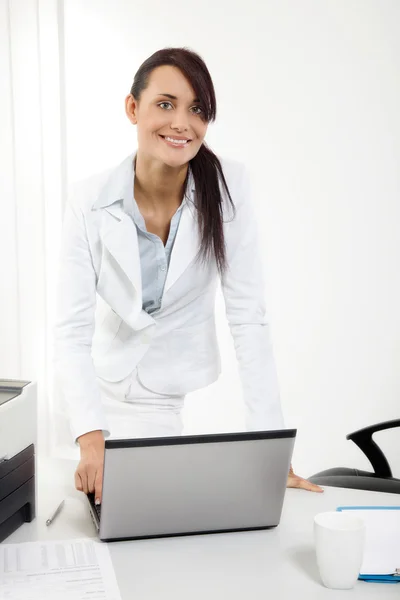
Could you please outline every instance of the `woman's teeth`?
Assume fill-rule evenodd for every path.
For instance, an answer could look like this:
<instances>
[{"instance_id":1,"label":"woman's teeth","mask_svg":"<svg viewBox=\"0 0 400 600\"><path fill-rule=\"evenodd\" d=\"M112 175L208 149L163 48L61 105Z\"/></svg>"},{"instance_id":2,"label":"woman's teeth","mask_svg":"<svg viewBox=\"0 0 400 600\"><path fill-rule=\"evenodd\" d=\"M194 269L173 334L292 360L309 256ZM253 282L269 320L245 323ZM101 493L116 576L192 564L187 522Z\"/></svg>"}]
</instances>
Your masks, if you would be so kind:
<instances>
[{"instance_id":1,"label":"woman's teeth","mask_svg":"<svg viewBox=\"0 0 400 600\"><path fill-rule=\"evenodd\" d=\"M184 145L185 144L189 141L187 140L181 140L175 139L165 136L165 140L171 143Z\"/></svg>"}]
</instances>

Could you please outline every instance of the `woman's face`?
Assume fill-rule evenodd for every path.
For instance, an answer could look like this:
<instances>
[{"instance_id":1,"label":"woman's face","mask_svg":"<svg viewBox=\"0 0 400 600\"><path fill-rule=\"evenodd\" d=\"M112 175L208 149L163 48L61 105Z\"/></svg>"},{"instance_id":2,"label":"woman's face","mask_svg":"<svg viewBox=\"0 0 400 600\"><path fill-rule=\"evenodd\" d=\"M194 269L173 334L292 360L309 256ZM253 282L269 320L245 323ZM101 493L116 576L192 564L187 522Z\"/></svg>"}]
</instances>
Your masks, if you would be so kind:
<instances>
[{"instance_id":1,"label":"woman's face","mask_svg":"<svg viewBox=\"0 0 400 600\"><path fill-rule=\"evenodd\" d=\"M126 99L126 112L131 122L137 125L138 145L141 154L160 161L172 167L179 167L189 162L199 151L207 130L208 124L204 119L201 107L189 82L178 68L170 66L162 66L153 70L150 76L148 86L142 93L138 103L130 94Z\"/></svg>"}]
</instances>

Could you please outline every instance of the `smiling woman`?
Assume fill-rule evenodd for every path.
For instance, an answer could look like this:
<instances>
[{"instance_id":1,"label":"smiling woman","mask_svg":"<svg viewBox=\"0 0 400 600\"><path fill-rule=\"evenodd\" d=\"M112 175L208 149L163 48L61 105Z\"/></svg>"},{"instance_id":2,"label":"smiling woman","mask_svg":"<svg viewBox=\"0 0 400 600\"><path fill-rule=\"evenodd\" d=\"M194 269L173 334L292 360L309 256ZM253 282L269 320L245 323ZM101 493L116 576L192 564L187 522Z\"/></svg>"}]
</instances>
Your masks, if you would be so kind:
<instances>
[{"instance_id":1,"label":"smiling woman","mask_svg":"<svg viewBox=\"0 0 400 600\"><path fill-rule=\"evenodd\" d=\"M84 183L68 206L65 219L59 295L59 316L56 331L56 365L69 413L73 437L79 444L82 456L75 477L76 488L95 493L99 502L101 497L105 437L144 437L182 434L181 414L186 394L215 382L220 372L220 360L215 327L215 294L219 276L242 381L248 430L279 429L284 427L274 362L265 310L261 262L258 249L256 221L248 195L249 185L242 166L238 162L222 161L207 147L205 140L208 124L217 115L214 87L206 65L196 53L179 47L157 51L139 68L125 103L127 118L137 129L138 151L113 170ZM320 490L291 472L287 485Z\"/></svg>"},{"instance_id":2,"label":"smiling woman","mask_svg":"<svg viewBox=\"0 0 400 600\"><path fill-rule=\"evenodd\" d=\"M133 124L137 125L138 146L139 150L136 162L136 183L135 196L140 195L153 179L151 170L161 164L165 176L169 178L170 202L173 210L182 202L182 189L190 165L197 193L198 214L201 233L201 254L206 261L214 255L221 274L226 266L223 237L221 183L230 202L231 198L220 161L204 142L209 122L215 120L217 111L214 85L206 65L198 55L186 49L163 49L154 54L142 64L137 72L126 103L127 116ZM143 182L144 172L148 175L147 183ZM154 189L150 196L159 195ZM146 199L142 196L142 204L146 205ZM169 202L164 197L163 207Z\"/></svg>"},{"instance_id":3,"label":"smiling woman","mask_svg":"<svg viewBox=\"0 0 400 600\"><path fill-rule=\"evenodd\" d=\"M199 151L207 131L208 123L205 119L199 98L193 98L193 91L189 82L183 75L179 69L173 66L161 66L154 69L149 79L147 87L140 93L140 102L131 93L126 100L126 106L127 114L133 124L137 124L140 120L140 127L138 131L138 141L141 148L150 150L149 144L151 140L160 138L166 142L169 147L190 149L190 153L185 158L189 161L195 158ZM166 164L175 165L175 158L174 153L165 153L162 158ZM157 91L165 87L174 90L174 94ZM185 132L187 135L177 135L179 131ZM182 161L182 157L178 157L178 162Z\"/></svg>"}]
</instances>

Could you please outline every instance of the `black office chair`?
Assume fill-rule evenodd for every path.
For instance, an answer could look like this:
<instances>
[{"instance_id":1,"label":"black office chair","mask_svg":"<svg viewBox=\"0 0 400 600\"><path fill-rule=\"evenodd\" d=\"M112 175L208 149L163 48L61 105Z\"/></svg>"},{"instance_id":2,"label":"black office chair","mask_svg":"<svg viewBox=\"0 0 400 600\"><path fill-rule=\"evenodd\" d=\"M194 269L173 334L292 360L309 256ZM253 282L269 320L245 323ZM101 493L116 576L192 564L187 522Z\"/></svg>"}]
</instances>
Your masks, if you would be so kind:
<instances>
[{"instance_id":1,"label":"black office chair","mask_svg":"<svg viewBox=\"0 0 400 600\"><path fill-rule=\"evenodd\" d=\"M394 493L400 494L400 479L393 478L391 469L385 455L372 438L373 434L379 431L385 430L400 426L400 419L396 419L367 427L347 435L346 438L352 440L364 453L372 465L374 472L364 471L356 469L342 467L332 468L315 474L308 479L315 484L337 487L358 489Z\"/></svg>"}]
</instances>

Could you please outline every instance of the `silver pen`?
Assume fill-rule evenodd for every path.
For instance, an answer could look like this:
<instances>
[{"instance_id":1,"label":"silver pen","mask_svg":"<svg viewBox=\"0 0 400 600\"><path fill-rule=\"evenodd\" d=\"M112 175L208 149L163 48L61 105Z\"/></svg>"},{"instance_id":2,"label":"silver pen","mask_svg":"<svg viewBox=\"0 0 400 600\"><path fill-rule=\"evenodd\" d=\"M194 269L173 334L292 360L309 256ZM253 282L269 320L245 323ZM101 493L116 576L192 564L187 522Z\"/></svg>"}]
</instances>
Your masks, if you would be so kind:
<instances>
[{"instance_id":1,"label":"silver pen","mask_svg":"<svg viewBox=\"0 0 400 600\"><path fill-rule=\"evenodd\" d=\"M61 511L64 505L65 500L62 500L62 501L51 516L46 521L46 526L49 526L54 520Z\"/></svg>"}]
</instances>

